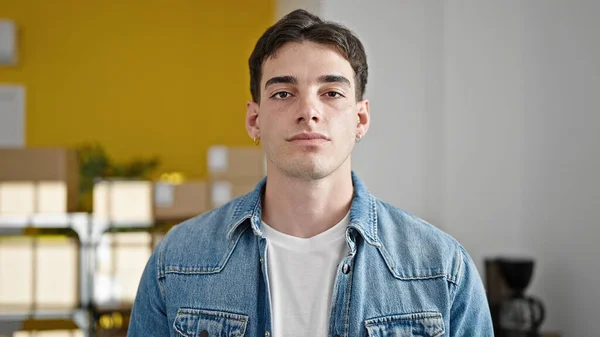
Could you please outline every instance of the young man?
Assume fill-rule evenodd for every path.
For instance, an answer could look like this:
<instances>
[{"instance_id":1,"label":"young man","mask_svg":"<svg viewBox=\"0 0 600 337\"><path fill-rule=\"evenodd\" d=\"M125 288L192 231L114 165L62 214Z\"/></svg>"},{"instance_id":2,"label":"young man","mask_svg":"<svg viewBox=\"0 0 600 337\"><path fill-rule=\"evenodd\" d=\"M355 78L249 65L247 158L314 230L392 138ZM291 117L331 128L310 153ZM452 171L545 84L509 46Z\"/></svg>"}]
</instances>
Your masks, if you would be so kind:
<instances>
[{"instance_id":1,"label":"young man","mask_svg":"<svg viewBox=\"0 0 600 337\"><path fill-rule=\"evenodd\" d=\"M453 239L427 223L373 197L351 171L350 157L354 144L364 137L369 127L369 103L363 96L367 79L367 62L362 44L349 30L301 10L292 12L266 31L259 40L249 60L253 101L247 104L246 128L256 144L261 140L267 159L267 177L249 194L173 228L150 258L140 284L129 327L130 336L436 336L493 336L490 314L481 280L467 252Z\"/></svg>"}]
</instances>

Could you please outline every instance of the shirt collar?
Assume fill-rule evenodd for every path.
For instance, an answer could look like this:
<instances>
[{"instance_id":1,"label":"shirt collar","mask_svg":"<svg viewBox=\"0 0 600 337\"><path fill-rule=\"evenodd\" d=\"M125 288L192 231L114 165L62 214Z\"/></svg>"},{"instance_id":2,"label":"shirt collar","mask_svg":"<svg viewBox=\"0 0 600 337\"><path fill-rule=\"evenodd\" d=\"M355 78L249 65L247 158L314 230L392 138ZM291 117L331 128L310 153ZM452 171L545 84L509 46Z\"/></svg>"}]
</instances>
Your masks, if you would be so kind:
<instances>
[{"instance_id":1,"label":"shirt collar","mask_svg":"<svg viewBox=\"0 0 600 337\"><path fill-rule=\"evenodd\" d=\"M352 180L354 188L354 193L350 211L350 218L348 227L357 230L369 244L376 246L381 246L377 234L377 219L376 200L370 193L354 172L352 172ZM231 238L234 232L244 224L249 224L256 235L263 237L261 229L262 209L262 197L267 180L265 176L256 186L253 191L239 198L236 202L227 233L228 237Z\"/></svg>"}]
</instances>

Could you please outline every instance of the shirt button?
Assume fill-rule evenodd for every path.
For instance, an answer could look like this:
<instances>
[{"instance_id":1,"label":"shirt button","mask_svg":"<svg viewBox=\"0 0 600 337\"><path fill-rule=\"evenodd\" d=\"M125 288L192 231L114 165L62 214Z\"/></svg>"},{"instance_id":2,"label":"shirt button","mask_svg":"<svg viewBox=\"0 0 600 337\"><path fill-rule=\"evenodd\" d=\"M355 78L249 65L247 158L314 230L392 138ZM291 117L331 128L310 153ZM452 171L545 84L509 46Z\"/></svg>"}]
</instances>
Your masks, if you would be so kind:
<instances>
[{"instance_id":1,"label":"shirt button","mask_svg":"<svg viewBox=\"0 0 600 337\"><path fill-rule=\"evenodd\" d=\"M200 333L200 337L208 337L209 335L208 331L204 330L203 329Z\"/></svg>"},{"instance_id":2,"label":"shirt button","mask_svg":"<svg viewBox=\"0 0 600 337\"><path fill-rule=\"evenodd\" d=\"M342 272L345 274L348 274L350 271L350 265L348 264L344 264L342 268Z\"/></svg>"},{"instance_id":3,"label":"shirt button","mask_svg":"<svg viewBox=\"0 0 600 337\"><path fill-rule=\"evenodd\" d=\"M270 332L268 331L265 332L265 337L270 337Z\"/></svg>"}]
</instances>

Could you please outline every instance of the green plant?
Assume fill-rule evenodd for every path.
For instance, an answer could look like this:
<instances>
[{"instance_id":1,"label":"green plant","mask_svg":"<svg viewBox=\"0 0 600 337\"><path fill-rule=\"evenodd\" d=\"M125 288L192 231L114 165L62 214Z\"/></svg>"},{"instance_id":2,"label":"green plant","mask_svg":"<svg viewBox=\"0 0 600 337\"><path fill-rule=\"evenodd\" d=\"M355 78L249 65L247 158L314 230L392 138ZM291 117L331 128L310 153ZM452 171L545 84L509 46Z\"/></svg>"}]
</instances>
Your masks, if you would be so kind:
<instances>
[{"instance_id":1,"label":"green plant","mask_svg":"<svg viewBox=\"0 0 600 337\"><path fill-rule=\"evenodd\" d=\"M86 211L91 211L92 203L92 194L94 183L99 179L115 178L130 179L150 179L152 174L160 165L160 161L158 157L144 158L136 158L127 162L116 162L110 158L103 147L97 143L87 143L79 146L77 149L79 164L79 201L80 209Z\"/></svg>"}]
</instances>

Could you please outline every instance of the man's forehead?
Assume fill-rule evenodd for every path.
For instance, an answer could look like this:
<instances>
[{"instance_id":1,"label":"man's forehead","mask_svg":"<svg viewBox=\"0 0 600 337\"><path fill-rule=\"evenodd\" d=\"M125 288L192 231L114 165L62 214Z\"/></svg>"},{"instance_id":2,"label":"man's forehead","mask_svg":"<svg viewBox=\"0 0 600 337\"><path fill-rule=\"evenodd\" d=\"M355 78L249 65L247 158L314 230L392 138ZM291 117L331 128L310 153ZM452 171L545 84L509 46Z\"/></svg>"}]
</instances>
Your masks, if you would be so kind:
<instances>
[{"instance_id":1,"label":"man's forehead","mask_svg":"<svg viewBox=\"0 0 600 337\"><path fill-rule=\"evenodd\" d=\"M316 81L324 76L337 75L352 78L354 74L353 70L350 64L334 47L310 42L290 42L279 48L275 54L265 60L262 71L262 82L264 83L273 77L280 76L293 76L299 81Z\"/></svg>"}]
</instances>

